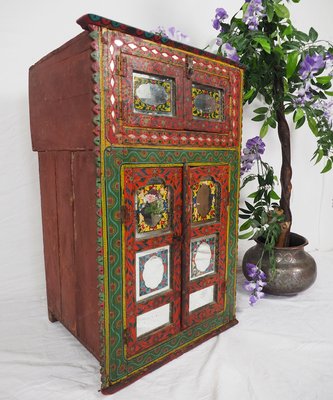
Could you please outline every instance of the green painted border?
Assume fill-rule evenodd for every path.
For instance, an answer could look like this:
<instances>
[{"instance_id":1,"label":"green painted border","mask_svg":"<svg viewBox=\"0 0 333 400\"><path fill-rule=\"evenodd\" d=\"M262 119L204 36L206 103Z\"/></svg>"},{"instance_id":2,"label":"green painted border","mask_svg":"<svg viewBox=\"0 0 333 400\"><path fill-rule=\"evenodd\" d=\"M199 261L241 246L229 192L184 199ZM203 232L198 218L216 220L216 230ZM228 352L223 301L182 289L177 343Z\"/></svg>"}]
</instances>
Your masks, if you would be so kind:
<instances>
[{"instance_id":1,"label":"green painted border","mask_svg":"<svg viewBox=\"0 0 333 400\"><path fill-rule=\"evenodd\" d=\"M107 215L108 249L109 260L108 269L109 290L110 342L110 383L114 383L161 359L203 335L225 324L234 319L235 307L235 290L237 251L237 229L238 201L239 153L237 149L223 150L166 150L130 148L115 148L107 147L104 154ZM183 331L176 336L130 359L126 359L123 337L124 299L122 275L122 230L120 218L121 194L121 178L122 165L133 164L153 164L160 165L174 163L226 163L230 165L230 184L229 225L228 229L229 235L227 246L228 263L227 267L226 300L225 310L204 322Z\"/></svg>"}]
</instances>

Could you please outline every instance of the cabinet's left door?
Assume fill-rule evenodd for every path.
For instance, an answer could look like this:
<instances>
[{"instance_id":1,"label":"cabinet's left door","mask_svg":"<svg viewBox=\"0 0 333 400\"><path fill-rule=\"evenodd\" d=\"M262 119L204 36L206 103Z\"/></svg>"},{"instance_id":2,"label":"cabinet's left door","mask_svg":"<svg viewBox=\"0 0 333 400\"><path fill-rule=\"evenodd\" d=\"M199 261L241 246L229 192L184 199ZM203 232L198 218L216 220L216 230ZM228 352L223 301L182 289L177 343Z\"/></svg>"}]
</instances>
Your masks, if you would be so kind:
<instances>
[{"instance_id":1,"label":"cabinet's left door","mask_svg":"<svg viewBox=\"0 0 333 400\"><path fill-rule=\"evenodd\" d=\"M128 165L123 168L123 249L123 267L124 271L126 300L125 311L126 341L127 353L129 357L133 356L163 341L180 330L181 260L180 240L181 234L182 196L182 170L180 166L164 167L148 165Z\"/></svg>"}]
</instances>

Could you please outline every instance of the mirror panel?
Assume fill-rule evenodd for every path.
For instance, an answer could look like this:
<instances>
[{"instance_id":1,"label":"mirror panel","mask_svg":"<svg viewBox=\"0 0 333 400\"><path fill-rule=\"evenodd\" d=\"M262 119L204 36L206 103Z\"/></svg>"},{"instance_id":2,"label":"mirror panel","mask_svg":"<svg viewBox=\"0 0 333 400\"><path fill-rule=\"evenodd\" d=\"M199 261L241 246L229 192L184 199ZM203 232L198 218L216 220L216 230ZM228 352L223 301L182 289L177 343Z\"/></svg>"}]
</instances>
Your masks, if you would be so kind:
<instances>
[{"instance_id":1,"label":"mirror panel","mask_svg":"<svg viewBox=\"0 0 333 400\"><path fill-rule=\"evenodd\" d=\"M197 279L201 277L215 272L215 264L216 242L216 235L212 235L208 236L194 239L191 240L191 247L190 251L191 256L190 275L190 280Z\"/></svg>"},{"instance_id":2,"label":"mirror panel","mask_svg":"<svg viewBox=\"0 0 333 400\"><path fill-rule=\"evenodd\" d=\"M217 206L220 200L218 199L219 195L218 185L212 180L203 180L196 184L192 186L192 223L200 223L205 222L212 221L216 220L217 214Z\"/></svg>"},{"instance_id":3,"label":"mirror panel","mask_svg":"<svg viewBox=\"0 0 333 400\"><path fill-rule=\"evenodd\" d=\"M170 246L165 246L142 252L138 252L136 255L136 300L140 301L154 295L165 291L170 288Z\"/></svg>"},{"instance_id":4,"label":"mirror panel","mask_svg":"<svg viewBox=\"0 0 333 400\"><path fill-rule=\"evenodd\" d=\"M133 106L135 112L148 114L168 116L175 116L175 97L174 80L170 78L137 73L133 73L133 93L134 101Z\"/></svg>"},{"instance_id":5,"label":"mirror panel","mask_svg":"<svg viewBox=\"0 0 333 400\"><path fill-rule=\"evenodd\" d=\"M214 302L215 300L215 285L213 285L206 288L197 291L190 294L189 299L189 312L191 312L199 308Z\"/></svg>"},{"instance_id":6,"label":"mirror panel","mask_svg":"<svg viewBox=\"0 0 333 400\"><path fill-rule=\"evenodd\" d=\"M147 312L141 315L137 316L136 321L136 333L137 337L139 337L158 328L170 323L170 304L167 304Z\"/></svg>"},{"instance_id":7,"label":"mirror panel","mask_svg":"<svg viewBox=\"0 0 333 400\"><path fill-rule=\"evenodd\" d=\"M192 86L192 114L195 119L202 119L218 121L223 121L223 90L211 87L194 84Z\"/></svg>"}]
</instances>

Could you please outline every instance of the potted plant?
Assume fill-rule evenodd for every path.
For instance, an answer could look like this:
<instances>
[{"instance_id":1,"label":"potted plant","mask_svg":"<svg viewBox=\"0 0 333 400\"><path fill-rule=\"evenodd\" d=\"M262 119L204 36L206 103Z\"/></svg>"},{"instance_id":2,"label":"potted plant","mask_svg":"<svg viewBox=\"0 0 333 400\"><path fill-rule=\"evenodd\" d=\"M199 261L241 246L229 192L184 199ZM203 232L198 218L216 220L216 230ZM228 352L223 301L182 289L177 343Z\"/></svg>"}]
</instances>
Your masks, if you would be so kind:
<instances>
[{"instance_id":1,"label":"potted plant","mask_svg":"<svg viewBox=\"0 0 333 400\"><path fill-rule=\"evenodd\" d=\"M280 294L292 294L305 289L314 281L316 272L315 264L312 258L304 260L304 247L307 243L306 239L291 232L292 216L290 207L292 167L291 162L290 130L287 115L292 113L292 120L296 129L301 127L306 121L317 140L317 146L313 158L316 163L323 163L322 173L328 172L333 166L333 134L332 125L333 102L330 98L333 94L331 90L333 70L333 47L331 43L318 40L318 34L312 26L308 33L300 31L293 25L285 0L246 0L238 12L228 21L227 11L222 8L216 9L213 25L219 32L217 37L218 53L246 65L244 92L244 103L251 104L256 98L263 102L262 106L254 110L255 115L252 119L261 123L260 134L246 145L242 155L243 187L251 181L257 181L257 190L249 195L250 199L240 211L240 217L246 220L240 227L242 238L252 238L257 240L256 251L250 249L244 256L243 266L245 275L248 279L244 287L251 292L250 303L254 304L262 295L262 291ZM279 181L281 188L281 196L277 195L273 185L277 180L271 167L261 159L264 149L263 139L270 128L277 130L281 148L282 162ZM290 260L292 265L298 262L298 268L306 264L306 274L302 277L285 264L280 271L277 260ZM311 275L306 284L295 284L308 275ZM255 173L251 171L254 164L257 169ZM291 0L297 4L301 0ZM294 278L295 285L291 285Z\"/></svg>"}]
</instances>

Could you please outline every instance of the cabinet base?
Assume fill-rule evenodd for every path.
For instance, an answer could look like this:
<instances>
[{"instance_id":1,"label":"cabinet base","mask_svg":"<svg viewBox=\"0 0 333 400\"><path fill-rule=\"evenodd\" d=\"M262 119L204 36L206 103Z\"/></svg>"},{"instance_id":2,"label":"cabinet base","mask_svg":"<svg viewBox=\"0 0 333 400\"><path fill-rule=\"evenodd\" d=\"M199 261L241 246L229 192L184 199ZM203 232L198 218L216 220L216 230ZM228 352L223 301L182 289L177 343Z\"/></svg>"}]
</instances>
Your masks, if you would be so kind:
<instances>
[{"instance_id":1,"label":"cabinet base","mask_svg":"<svg viewBox=\"0 0 333 400\"><path fill-rule=\"evenodd\" d=\"M187 346L167 356L162 360L155 363L140 371L136 374L121 381L101 389L101 393L105 395L112 394L133 383L137 380L149 373L157 369L167 363L180 356L188 351L204 342L213 337L232 327L238 323L238 319L233 319L233 320L211 332L199 338Z\"/></svg>"}]
</instances>

